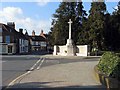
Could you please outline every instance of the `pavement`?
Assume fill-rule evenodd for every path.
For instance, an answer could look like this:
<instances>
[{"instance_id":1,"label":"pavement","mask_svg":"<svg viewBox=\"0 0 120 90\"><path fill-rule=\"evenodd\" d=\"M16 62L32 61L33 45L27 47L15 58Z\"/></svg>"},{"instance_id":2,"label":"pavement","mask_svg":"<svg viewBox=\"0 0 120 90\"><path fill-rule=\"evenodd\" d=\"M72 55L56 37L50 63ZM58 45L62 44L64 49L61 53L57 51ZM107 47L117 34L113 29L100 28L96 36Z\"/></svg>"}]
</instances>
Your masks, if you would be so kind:
<instances>
[{"instance_id":1,"label":"pavement","mask_svg":"<svg viewBox=\"0 0 120 90\"><path fill-rule=\"evenodd\" d=\"M75 62L60 64L58 62L58 64L45 67L41 67L38 71L37 69L33 71L28 71L28 72L23 78L22 76L18 79L11 83L8 88L84 88L91 89L92 87L92 90L94 89L98 90L98 89L102 90L106 90L105 87L106 86L101 85L96 79L94 73L94 66L97 65L98 61L94 60L93 61L91 60L89 62L89 58L91 59L93 57L88 57L85 60L79 59L83 61L79 62ZM44 56L43 57L50 58L54 58L56 57ZM71 59L77 58L77 59L81 57L72 57L73 58ZM67 58L71 58L71 57L67 57ZM59 57L58 57L56 58L61 58Z\"/></svg>"}]
</instances>

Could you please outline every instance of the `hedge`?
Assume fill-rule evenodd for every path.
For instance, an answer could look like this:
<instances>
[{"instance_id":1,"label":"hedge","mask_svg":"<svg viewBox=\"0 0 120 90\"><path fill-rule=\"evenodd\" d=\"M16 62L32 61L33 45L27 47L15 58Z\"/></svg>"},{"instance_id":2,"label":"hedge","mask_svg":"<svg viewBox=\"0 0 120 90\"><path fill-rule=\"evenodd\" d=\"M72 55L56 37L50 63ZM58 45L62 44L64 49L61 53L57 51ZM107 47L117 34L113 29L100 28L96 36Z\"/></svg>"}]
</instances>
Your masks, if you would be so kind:
<instances>
[{"instance_id":1,"label":"hedge","mask_svg":"<svg viewBox=\"0 0 120 90\"><path fill-rule=\"evenodd\" d=\"M120 57L116 54L113 52L105 52L100 59L100 60L97 66L99 71L106 75L110 77L117 78L119 81L120 79Z\"/></svg>"}]
</instances>

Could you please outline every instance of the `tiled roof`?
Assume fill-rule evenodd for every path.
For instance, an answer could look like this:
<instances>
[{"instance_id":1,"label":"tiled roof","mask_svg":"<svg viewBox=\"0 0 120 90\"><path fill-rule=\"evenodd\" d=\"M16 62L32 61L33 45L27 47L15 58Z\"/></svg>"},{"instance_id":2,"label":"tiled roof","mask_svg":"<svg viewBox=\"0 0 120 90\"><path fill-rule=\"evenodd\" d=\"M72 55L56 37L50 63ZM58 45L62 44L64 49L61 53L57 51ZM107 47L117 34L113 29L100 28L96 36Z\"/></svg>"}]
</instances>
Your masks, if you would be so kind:
<instances>
[{"instance_id":1,"label":"tiled roof","mask_svg":"<svg viewBox=\"0 0 120 90\"><path fill-rule=\"evenodd\" d=\"M0 23L0 27L4 30L8 31L8 30L5 24Z\"/></svg>"},{"instance_id":2,"label":"tiled roof","mask_svg":"<svg viewBox=\"0 0 120 90\"><path fill-rule=\"evenodd\" d=\"M10 27L10 26L0 23L0 27L7 32L11 33L13 35L17 37L15 38L21 38L28 39L28 37L24 35L24 34L17 31L13 28ZM11 30L13 32L10 32L10 28Z\"/></svg>"},{"instance_id":3,"label":"tiled roof","mask_svg":"<svg viewBox=\"0 0 120 90\"><path fill-rule=\"evenodd\" d=\"M40 36L28 36L34 41L46 41L46 39L44 37Z\"/></svg>"}]
</instances>

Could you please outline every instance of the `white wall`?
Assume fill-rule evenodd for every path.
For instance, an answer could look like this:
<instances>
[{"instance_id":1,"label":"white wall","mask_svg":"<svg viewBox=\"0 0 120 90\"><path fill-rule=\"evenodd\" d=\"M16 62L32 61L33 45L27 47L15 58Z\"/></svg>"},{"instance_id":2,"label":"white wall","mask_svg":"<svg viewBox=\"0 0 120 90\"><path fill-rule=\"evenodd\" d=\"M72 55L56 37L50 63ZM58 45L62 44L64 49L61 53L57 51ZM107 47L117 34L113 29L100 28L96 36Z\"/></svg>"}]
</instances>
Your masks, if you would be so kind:
<instances>
[{"instance_id":1,"label":"white wall","mask_svg":"<svg viewBox=\"0 0 120 90\"><path fill-rule=\"evenodd\" d=\"M0 54L7 54L8 53L8 49L7 45L4 45L0 44Z\"/></svg>"},{"instance_id":2,"label":"white wall","mask_svg":"<svg viewBox=\"0 0 120 90\"><path fill-rule=\"evenodd\" d=\"M67 54L66 50L67 52L67 46L65 45L63 46L54 46L54 50L53 55L57 55L66 56ZM78 56L88 56L88 46L86 45L79 45L75 47L77 48L76 51L77 49L76 54Z\"/></svg>"},{"instance_id":3,"label":"white wall","mask_svg":"<svg viewBox=\"0 0 120 90\"><path fill-rule=\"evenodd\" d=\"M55 44L54 49L53 55L57 55L66 56L67 55L66 50L67 52L67 48L64 44L64 46L56 46Z\"/></svg>"},{"instance_id":4,"label":"white wall","mask_svg":"<svg viewBox=\"0 0 120 90\"><path fill-rule=\"evenodd\" d=\"M78 53L75 54L78 56L88 56L88 46L86 45L78 45L80 46L76 46L78 50Z\"/></svg>"},{"instance_id":5,"label":"white wall","mask_svg":"<svg viewBox=\"0 0 120 90\"><path fill-rule=\"evenodd\" d=\"M67 48L65 44L64 46L58 46L59 50L59 53L57 53L63 56L66 56L67 55L66 50L67 52Z\"/></svg>"}]
</instances>

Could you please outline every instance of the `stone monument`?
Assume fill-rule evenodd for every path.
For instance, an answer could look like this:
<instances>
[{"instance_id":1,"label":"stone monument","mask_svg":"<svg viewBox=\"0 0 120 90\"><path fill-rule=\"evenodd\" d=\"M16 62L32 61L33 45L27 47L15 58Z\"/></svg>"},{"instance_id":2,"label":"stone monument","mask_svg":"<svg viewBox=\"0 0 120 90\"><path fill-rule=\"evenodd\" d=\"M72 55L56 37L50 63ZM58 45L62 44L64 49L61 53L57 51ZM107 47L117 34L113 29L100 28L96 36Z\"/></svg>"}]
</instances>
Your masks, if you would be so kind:
<instances>
[{"instance_id":1,"label":"stone monument","mask_svg":"<svg viewBox=\"0 0 120 90\"><path fill-rule=\"evenodd\" d=\"M66 43L67 51L67 56L75 56L75 53L74 48L75 50L71 36L71 26L72 22L70 18L68 24L69 22L69 39L67 39L67 45Z\"/></svg>"},{"instance_id":2,"label":"stone monument","mask_svg":"<svg viewBox=\"0 0 120 90\"><path fill-rule=\"evenodd\" d=\"M69 39L67 39L67 44L65 45L60 46L58 45L54 45L54 50L53 55L67 56L88 56L88 51L89 53L88 49L89 51L88 46L89 45L76 45L76 47L73 43L73 41L71 37L72 37L72 31L71 30L72 22L70 18L68 24L69 22Z\"/></svg>"}]
</instances>

